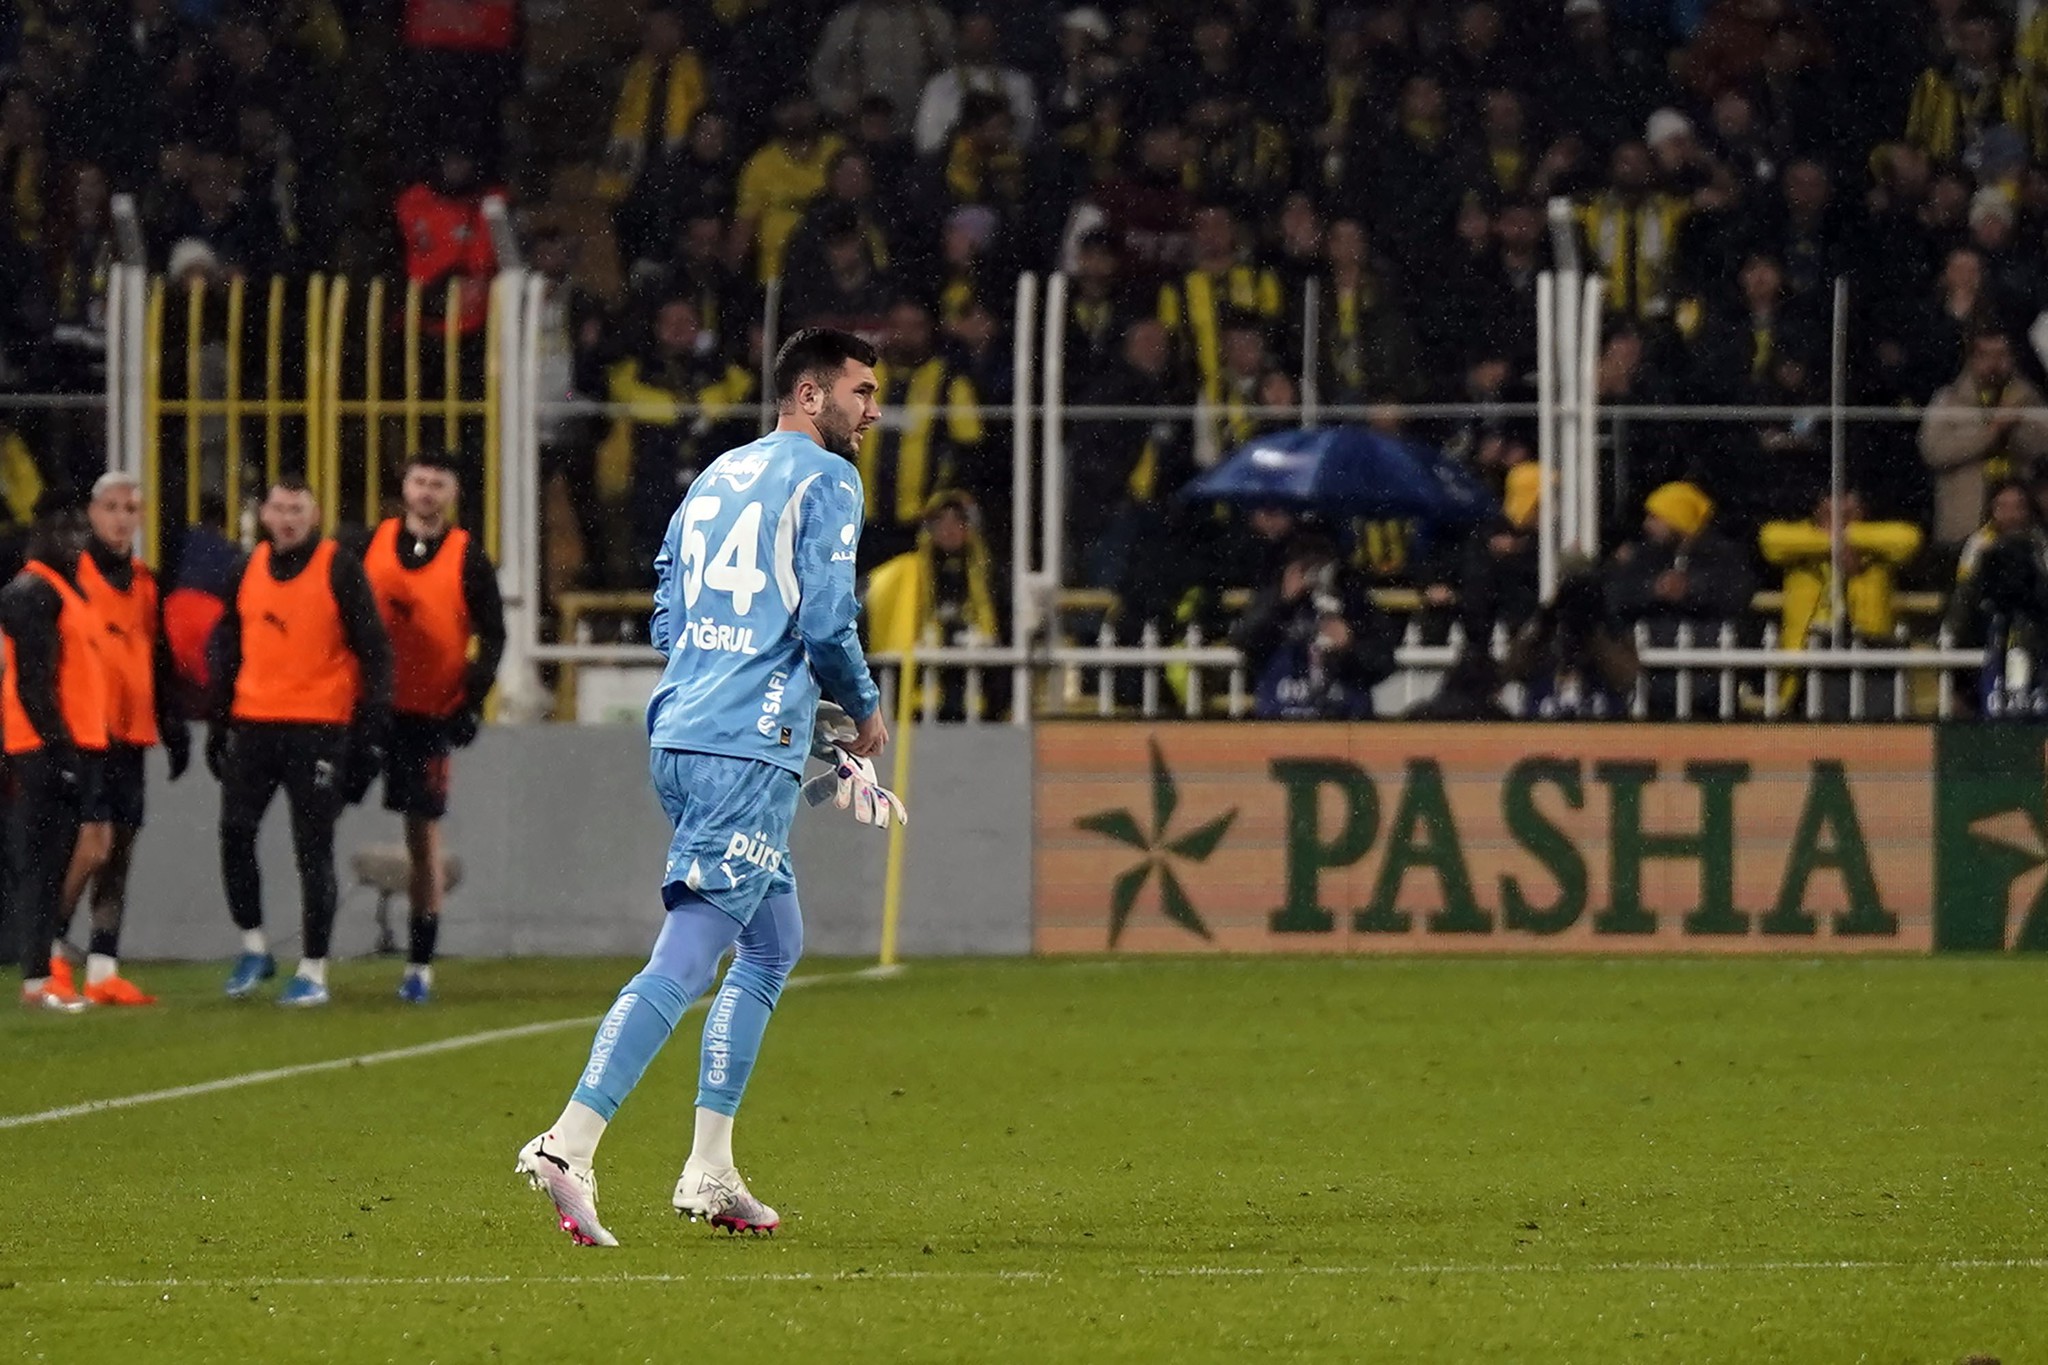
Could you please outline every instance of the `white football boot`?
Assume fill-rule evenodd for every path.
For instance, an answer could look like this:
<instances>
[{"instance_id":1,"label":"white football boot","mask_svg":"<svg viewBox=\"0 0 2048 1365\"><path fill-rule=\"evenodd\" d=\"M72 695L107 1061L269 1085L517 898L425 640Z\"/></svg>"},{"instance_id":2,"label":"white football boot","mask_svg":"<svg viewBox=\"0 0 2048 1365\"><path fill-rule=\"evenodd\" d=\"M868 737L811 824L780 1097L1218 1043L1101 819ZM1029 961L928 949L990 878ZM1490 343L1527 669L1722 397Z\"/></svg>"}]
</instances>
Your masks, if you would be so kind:
<instances>
[{"instance_id":1,"label":"white football boot","mask_svg":"<svg viewBox=\"0 0 2048 1365\"><path fill-rule=\"evenodd\" d=\"M580 1167L549 1149L551 1134L542 1134L525 1145L518 1154L514 1172L526 1176L534 1189L546 1192L555 1206L561 1230L568 1233L578 1246L617 1247L619 1241L598 1221L596 1181L590 1167Z\"/></svg>"},{"instance_id":2,"label":"white football boot","mask_svg":"<svg viewBox=\"0 0 2048 1365\"><path fill-rule=\"evenodd\" d=\"M736 1169L716 1170L693 1157L686 1164L674 1190L672 1205L677 1213L694 1222L702 1220L729 1233L773 1234L780 1222L777 1212L750 1193Z\"/></svg>"}]
</instances>

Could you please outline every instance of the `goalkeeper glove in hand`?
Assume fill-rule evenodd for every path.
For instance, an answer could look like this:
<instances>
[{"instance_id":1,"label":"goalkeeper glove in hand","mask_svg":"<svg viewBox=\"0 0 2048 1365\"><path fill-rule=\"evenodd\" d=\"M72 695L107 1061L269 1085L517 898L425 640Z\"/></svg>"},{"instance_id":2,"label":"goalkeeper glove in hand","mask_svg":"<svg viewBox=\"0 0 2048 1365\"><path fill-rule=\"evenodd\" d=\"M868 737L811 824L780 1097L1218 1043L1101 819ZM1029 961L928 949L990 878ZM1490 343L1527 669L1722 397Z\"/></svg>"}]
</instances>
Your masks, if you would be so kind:
<instances>
[{"instance_id":1,"label":"goalkeeper glove in hand","mask_svg":"<svg viewBox=\"0 0 2048 1365\"><path fill-rule=\"evenodd\" d=\"M858 736L858 728L843 708L828 700L821 699L816 709L811 750L812 757L836 766L842 757L838 746L852 743Z\"/></svg>"},{"instance_id":2,"label":"goalkeeper glove in hand","mask_svg":"<svg viewBox=\"0 0 2048 1365\"><path fill-rule=\"evenodd\" d=\"M871 761L849 755L835 747L833 751L833 769L805 784L803 791L807 802L814 807L830 798L839 809L851 809L857 821L885 830L893 820L907 827L909 813L899 797L881 784Z\"/></svg>"}]
</instances>

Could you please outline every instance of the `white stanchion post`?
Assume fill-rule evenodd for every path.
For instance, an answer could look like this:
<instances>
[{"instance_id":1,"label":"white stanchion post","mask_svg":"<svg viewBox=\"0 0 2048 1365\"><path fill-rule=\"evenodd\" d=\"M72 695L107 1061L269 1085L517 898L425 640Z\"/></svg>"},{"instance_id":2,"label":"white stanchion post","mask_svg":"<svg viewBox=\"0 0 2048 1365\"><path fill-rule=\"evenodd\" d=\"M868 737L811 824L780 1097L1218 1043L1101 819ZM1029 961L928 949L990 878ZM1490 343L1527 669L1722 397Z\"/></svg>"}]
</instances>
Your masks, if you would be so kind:
<instances>
[{"instance_id":1,"label":"white stanchion post","mask_svg":"<svg viewBox=\"0 0 2048 1365\"><path fill-rule=\"evenodd\" d=\"M1041 551L1040 584L1049 639L1060 632L1059 601L1063 581L1064 517L1066 502L1063 415L1067 277L1057 272L1048 279L1043 312L1042 400L1040 405L1041 437Z\"/></svg>"},{"instance_id":2,"label":"white stanchion post","mask_svg":"<svg viewBox=\"0 0 2048 1365\"><path fill-rule=\"evenodd\" d=\"M105 466L107 470L128 472L124 434L126 407L124 400L127 320L125 278L127 267L116 264L109 269L106 302ZM135 542L140 545L140 529Z\"/></svg>"},{"instance_id":3,"label":"white stanchion post","mask_svg":"<svg viewBox=\"0 0 2048 1365\"><path fill-rule=\"evenodd\" d=\"M1019 276L1013 325L1012 471L1011 500L1011 640L1021 650L1027 648L1039 625L1031 588L1032 509L1033 505L1031 418L1039 280L1036 274L1027 272ZM1032 706L1031 676L1029 664L1021 662L1013 668L1011 697L1012 723L1020 728L1030 726Z\"/></svg>"},{"instance_id":4,"label":"white stanchion post","mask_svg":"<svg viewBox=\"0 0 2048 1365\"><path fill-rule=\"evenodd\" d=\"M1558 489L1560 541L1561 555L1575 555L1582 552L1579 435L1578 412L1583 385L1578 374L1580 316L1577 304L1582 279L1575 269L1560 273L1552 302L1557 314L1554 335L1558 354L1556 362L1559 485Z\"/></svg>"},{"instance_id":5,"label":"white stanchion post","mask_svg":"<svg viewBox=\"0 0 2048 1365\"><path fill-rule=\"evenodd\" d=\"M522 724L545 716L550 698L542 686L534 651L539 645L540 599L545 588L539 514L540 486L538 425L540 321L548 281L536 272L515 270L502 273L494 282L494 307L505 310L497 336L501 360L499 397L500 523L500 582L506 610L507 643L498 678L498 713L500 720Z\"/></svg>"},{"instance_id":6,"label":"white stanchion post","mask_svg":"<svg viewBox=\"0 0 2048 1365\"><path fill-rule=\"evenodd\" d=\"M1113 666L1106 661L1098 667L1096 675L1098 714L1106 719L1114 714L1114 681ZM1106 621L1098 632L1097 649L1106 653L1116 646L1112 627Z\"/></svg>"},{"instance_id":7,"label":"white stanchion post","mask_svg":"<svg viewBox=\"0 0 2048 1365\"><path fill-rule=\"evenodd\" d=\"M1538 504L1539 598L1546 603L1555 597L1558 574L1558 523L1556 413L1557 361L1555 330L1556 277L1545 271L1537 279L1538 436L1539 494Z\"/></svg>"},{"instance_id":8,"label":"white stanchion post","mask_svg":"<svg viewBox=\"0 0 2048 1365\"><path fill-rule=\"evenodd\" d=\"M1578 405L1578 448L1579 466L1577 487L1580 503L1578 514L1579 550L1591 561L1600 555L1598 422L1599 402L1598 368L1601 350L1601 328L1603 283L1596 275L1584 279L1578 326L1580 346L1576 369L1579 384Z\"/></svg>"}]
</instances>

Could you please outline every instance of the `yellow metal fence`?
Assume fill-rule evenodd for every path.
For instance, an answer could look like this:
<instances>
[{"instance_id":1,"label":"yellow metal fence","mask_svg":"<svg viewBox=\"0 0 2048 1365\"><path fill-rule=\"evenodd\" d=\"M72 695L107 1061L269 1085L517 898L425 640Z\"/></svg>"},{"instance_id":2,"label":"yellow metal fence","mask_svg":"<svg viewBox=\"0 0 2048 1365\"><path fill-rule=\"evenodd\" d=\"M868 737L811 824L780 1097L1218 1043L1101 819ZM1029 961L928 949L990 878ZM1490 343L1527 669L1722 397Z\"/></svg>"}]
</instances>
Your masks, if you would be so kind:
<instances>
[{"instance_id":1,"label":"yellow metal fence","mask_svg":"<svg viewBox=\"0 0 2048 1365\"><path fill-rule=\"evenodd\" d=\"M342 524L373 524L383 513L389 474L421 449L457 450L473 473L463 485L482 496L481 523L488 553L499 555L501 331L506 325L509 281L461 281L427 290L411 279L396 288L380 277L359 288L347 277L316 274L305 279L149 281L144 325L141 477L147 490L145 536L147 558L158 563L165 524L199 524L208 488L219 493L226 510L222 532L238 539L243 505L284 474L301 474L320 501L324 529L331 534ZM461 330L465 289L488 291L482 324Z\"/></svg>"}]
</instances>

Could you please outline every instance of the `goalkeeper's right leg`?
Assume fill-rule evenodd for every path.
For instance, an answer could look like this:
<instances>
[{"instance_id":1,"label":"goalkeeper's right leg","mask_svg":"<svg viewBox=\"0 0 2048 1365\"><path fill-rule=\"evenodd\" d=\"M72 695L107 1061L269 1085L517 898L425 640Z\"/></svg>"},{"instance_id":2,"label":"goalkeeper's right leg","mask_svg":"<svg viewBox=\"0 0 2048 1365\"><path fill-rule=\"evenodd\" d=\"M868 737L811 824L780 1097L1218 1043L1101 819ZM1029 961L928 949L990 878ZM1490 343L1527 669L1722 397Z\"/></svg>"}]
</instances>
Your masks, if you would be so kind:
<instances>
[{"instance_id":1,"label":"goalkeeper's right leg","mask_svg":"<svg viewBox=\"0 0 2048 1365\"><path fill-rule=\"evenodd\" d=\"M732 918L693 893L671 885L665 897L670 908L648 964L622 990L600 1024L587 1061L567 1106L552 1128L523 1147L516 1168L553 1199L561 1228L584 1245L617 1245L597 1222L593 1159L606 1127L668 1038L690 1002L709 986L721 957L740 928Z\"/></svg>"},{"instance_id":2,"label":"goalkeeper's right leg","mask_svg":"<svg viewBox=\"0 0 2048 1365\"><path fill-rule=\"evenodd\" d=\"M731 1231L772 1232L780 1223L775 1210L751 1195L737 1171L732 1152L732 1124L756 1061L767 1024L802 950L802 919L794 887L769 895L739 936L734 960L710 1006L704 1026L694 1146L671 1201L679 1214Z\"/></svg>"}]
</instances>

